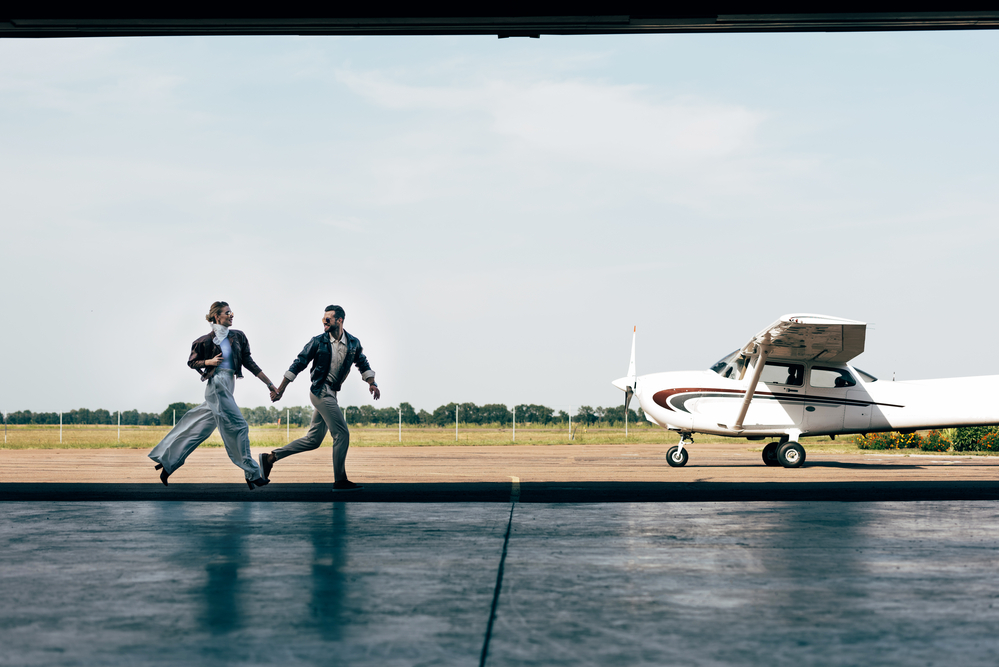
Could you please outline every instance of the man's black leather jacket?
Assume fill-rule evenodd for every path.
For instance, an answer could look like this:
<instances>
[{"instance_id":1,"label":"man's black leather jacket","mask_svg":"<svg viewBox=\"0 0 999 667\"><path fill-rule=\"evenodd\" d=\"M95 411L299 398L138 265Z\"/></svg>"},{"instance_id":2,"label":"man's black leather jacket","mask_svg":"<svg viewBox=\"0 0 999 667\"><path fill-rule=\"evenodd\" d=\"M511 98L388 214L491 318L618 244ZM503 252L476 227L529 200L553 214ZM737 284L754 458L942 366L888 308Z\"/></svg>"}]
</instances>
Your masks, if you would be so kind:
<instances>
[{"instance_id":1,"label":"man's black leather jacket","mask_svg":"<svg viewBox=\"0 0 999 667\"><path fill-rule=\"evenodd\" d=\"M290 366L289 371L296 376L304 370L311 360L312 364L310 372L311 382L311 391L314 395L319 396L330 372L332 356L332 346L327 333L323 333L311 339ZM342 365L336 376L332 387L332 391L339 391L350 370L352 363L362 373L371 370L359 340L344 330L343 335L347 345L347 351Z\"/></svg>"}]
</instances>

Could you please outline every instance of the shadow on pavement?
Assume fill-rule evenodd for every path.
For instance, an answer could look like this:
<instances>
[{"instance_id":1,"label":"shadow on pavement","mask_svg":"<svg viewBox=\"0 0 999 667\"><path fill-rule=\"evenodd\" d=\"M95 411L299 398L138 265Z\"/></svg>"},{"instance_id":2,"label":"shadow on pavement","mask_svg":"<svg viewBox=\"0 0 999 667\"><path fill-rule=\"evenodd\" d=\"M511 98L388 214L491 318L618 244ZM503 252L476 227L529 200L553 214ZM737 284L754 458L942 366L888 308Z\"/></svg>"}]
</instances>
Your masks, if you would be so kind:
<instances>
[{"instance_id":1,"label":"shadow on pavement","mask_svg":"<svg viewBox=\"0 0 999 667\"><path fill-rule=\"evenodd\" d=\"M520 503L670 502L781 501L848 501L999 500L999 481L959 481L774 482L520 482ZM477 502L510 502L512 485L504 483L367 483L361 491L333 492L330 484L272 484L265 488L251 491L239 484L173 484L168 488L152 484L130 484L0 483L0 501L188 501L221 502L396 502L434 503Z\"/></svg>"}]
</instances>

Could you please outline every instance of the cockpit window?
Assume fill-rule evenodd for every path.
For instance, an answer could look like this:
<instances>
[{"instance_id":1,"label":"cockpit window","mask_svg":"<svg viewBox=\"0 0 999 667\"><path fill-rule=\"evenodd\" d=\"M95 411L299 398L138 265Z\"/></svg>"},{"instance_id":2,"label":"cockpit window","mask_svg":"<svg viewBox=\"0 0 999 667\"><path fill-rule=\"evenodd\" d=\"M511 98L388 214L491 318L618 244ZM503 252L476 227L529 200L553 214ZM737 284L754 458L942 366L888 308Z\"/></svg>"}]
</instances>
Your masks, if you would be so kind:
<instances>
[{"instance_id":1,"label":"cockpit window","mask_svg":"<svg viewBox=\"0 0 999 667\"><path fill-rule=\"evenodd\" d=\"M856 381L846 369L815 366L811 368L810 381L810 385L814 388L840 388L856 386Z\"/></svg>"},{"instance_id":2,"label":"cockpit window","mask_svg":"<svg viewBox=\"0 0 999 667\"><path fill-rule=\"evenodd\" d=\"M779 362L767 362L760 376L760 380L766 384L777 384L793 386L802 386L804 382L804 365L798 364Z\"/></svg>"},{"instance_id":3,"label":"cockpit window","mask_svg":"<svg viewBox=\"0 0 999 667\"><path fill-rule=\"evenodd\" d=\"M723 377L735 379L740 379L742 372L744 361L740 355L740 350L736 350L714 364L710 369Z\"/></svg>"}]
</instances>

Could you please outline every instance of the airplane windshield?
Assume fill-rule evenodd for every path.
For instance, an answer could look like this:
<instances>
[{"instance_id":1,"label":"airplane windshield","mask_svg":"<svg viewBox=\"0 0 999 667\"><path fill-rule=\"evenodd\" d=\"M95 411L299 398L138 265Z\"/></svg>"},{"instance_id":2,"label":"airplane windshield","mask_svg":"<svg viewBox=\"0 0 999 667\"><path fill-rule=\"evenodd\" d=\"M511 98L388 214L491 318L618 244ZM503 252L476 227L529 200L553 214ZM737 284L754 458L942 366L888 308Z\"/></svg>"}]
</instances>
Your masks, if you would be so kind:
<instances>
[{"instance_id":1,"label":"airplane windshield","mask_svg":"<svg viewBox=\"0 0 999 667\"><path fill-rule=\"evenodd\" d=\"M853 369L863 378L864 382L869 383L877 382L879 380L872 375L854 367Z\"/></svg>"},{"instance_id":2,"label":"airplane windshield","mask_svg":"<svg viewBox=\"0 0 999 667\"><path fill-rule=\"evenodd\" d=\"M735 350L714 364L710 369L723 377L736 379L740 379L743 362L740 356L740 350Z\"/></svg>"}]
</instances>

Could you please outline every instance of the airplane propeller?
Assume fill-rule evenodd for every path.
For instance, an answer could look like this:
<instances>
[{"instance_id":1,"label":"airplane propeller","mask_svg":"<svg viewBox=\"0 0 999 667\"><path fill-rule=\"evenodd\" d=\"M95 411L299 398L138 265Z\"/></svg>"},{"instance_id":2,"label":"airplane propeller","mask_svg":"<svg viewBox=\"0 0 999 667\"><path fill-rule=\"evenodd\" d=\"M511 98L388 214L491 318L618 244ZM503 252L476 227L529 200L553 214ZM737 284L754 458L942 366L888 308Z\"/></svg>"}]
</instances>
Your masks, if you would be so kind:
<instances>
[{"instance_id":1,"label":"airplane propeller","mask_svg":"<svg viewBox=\"0 0 999 667\"><path fill-rule=\"evenodd\" d=\"M625 392L625 428L627 436L628 419L627 418L629 405L635 393L637 386L637 381L635 365L635 345L637 333L637 325L633 330L633 336L630 360L627 377L616 379L612 384Z\"/></svg>"},{"instance_id":2,"label":"airplane propeller","mask_svg":"<svg viewBox=\"0 0 999 667\"><path fill-rule=\"evenodd\" d=\"M625 411L627 411L631 400L634 394L634 390L636 385L635 347L637 334L637 325L633 329L633 337L630 360L627 377L627 387L625 390Z\"/></svg>"}]
</instances>

